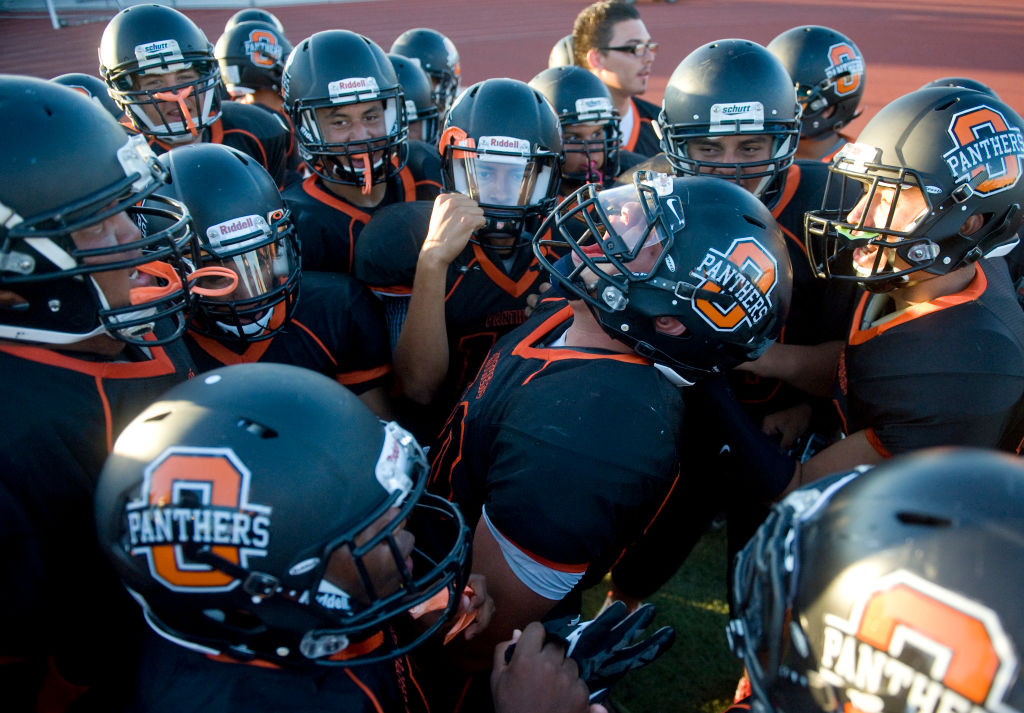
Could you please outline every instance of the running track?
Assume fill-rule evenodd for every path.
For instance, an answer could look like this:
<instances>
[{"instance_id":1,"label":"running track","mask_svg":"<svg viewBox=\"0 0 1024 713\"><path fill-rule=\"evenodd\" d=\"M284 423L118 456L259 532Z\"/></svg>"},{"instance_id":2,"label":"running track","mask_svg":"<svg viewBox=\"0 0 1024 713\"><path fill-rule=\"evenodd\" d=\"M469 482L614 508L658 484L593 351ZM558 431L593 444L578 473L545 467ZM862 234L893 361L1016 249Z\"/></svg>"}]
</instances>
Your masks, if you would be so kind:
<instances>
[{"instance_id":1,"label":"running track","mask_svg":"<svg viewBox=\"0 0 1024 713\"><path fill-rule=\"evenodd\" d=\"M798 24L824 24L844 32L860 47L866 59L867 73L864 115L851 126L854 133L885 103L939 76L968 75L989 85L1019 112L1024 113L1024 4L1019 0L980 0L971 4L956 0L680 0L676 4L637 0L637 6L653 38L662 43L646 97L659 104L670 72L694 47L720 38L741 37L765 44L781 31ZM351 29L371 37L387 50L394 38L408 27L427 26L441 30L453 40L462 55L463 86L496 75L528 80L545 67L550 46L571 30L572 20L587 0L371 0L308 5L266 6L281 19L293 44L316 31L335 28ZM20 19L0 13L0 71L47 77L74 71L97 73L96 48L105 23L93 22L53 30L47 17ZM215 42L233 9L185 10Z\"/></svg>"}]
</instances>

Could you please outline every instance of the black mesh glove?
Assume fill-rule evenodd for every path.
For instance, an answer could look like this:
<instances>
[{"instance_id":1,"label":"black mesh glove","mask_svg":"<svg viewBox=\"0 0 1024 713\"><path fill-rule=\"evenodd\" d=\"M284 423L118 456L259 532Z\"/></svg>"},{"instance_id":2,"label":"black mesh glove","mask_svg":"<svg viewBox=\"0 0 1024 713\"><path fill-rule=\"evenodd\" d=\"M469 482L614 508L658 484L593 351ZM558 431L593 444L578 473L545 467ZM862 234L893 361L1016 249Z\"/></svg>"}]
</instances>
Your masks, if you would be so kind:
<instances>
[{"instance_id":1,"label":"black mesh glove","mask_svg":"<svg viewBox=\"0 0 1024 713\"><path fill-rule=\"evenodd\" d=\"M630 671L644 666L656 659L674 643L675 631L671 626L662 627L646 638L640 638L655 615L654 606L645 603L630 614L624 602L616 601L592 620L581 622L564 618L544 623L549 637L565 642L566 655L576 660L582 678L591 692L591 701L598 701L608 688ZM513 647L506 649L506 660L510 660Z\"/></svg>"}]
</instances>

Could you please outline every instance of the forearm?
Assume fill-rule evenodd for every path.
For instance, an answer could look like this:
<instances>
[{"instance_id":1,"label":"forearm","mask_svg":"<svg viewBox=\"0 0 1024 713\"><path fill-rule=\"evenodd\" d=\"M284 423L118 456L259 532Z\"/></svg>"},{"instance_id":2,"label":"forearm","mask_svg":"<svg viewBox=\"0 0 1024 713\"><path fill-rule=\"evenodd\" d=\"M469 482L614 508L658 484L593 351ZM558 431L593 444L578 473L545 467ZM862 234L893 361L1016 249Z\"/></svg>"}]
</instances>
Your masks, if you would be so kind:
<instances>
[{"instance_id":1,"label":"forearm","mask_svg":"<svg viewBox=\"0 0 1024 713\"><path fill-rule=\"evenodd\" d=\"M844 342L836 340L816 345L797 345L778 343L772 345L764 355L755 361L740 365L738 369L752 372L760 377L780 379L809 394L819 396L829 396L832 392L833 385L840 356L845 346Z\"/></svg>"},{"instance_id":2,"label":"forearm","mask_svg":"<svg viewBox=\"0 0 1024 713\"><path fill-rule=\"evenodd\" d=\"M414 401L423 404L429 403L435 396L446 375L449 364L449 358L445 311L445 295L447 264L437 260L427 254L421 256L418 262L407 314L395 347L394 356L395 375L401 391Z\"/></svg>"}]
</instances>

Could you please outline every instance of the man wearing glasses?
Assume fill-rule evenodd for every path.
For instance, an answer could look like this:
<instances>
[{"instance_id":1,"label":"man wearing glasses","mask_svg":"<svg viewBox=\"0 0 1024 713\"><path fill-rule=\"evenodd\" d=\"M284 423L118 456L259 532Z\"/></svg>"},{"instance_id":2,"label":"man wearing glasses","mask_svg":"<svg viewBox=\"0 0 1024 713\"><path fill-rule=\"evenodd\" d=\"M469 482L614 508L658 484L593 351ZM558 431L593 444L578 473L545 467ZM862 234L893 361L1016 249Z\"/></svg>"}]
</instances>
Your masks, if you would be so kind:
<instances>
[{"instance_id":1,"label":"man wearing glasses","mask_svg":"<svg viewBox=\"0 0 1024 713\"><path fill-rule=\"evenodd\" d=\"M651 38L635 7L620 0L599 0L581 11L574 22L572 37L574 63L591 71L607 86L615 106L621 117L622 148L648 157L660 152L658 139L652 128L652 122L657 116L660 107L637 97L645 92L658 45Z\"/></svg>"}]
</instances>

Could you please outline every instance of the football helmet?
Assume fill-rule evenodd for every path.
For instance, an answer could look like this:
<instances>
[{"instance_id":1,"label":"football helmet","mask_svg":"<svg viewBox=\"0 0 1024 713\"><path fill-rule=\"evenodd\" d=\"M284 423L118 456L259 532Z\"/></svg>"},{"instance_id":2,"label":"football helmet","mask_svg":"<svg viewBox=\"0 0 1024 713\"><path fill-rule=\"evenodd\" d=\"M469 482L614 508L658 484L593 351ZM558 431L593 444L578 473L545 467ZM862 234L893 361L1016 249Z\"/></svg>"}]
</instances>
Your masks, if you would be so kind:
<instances>
[{"instance_id":1,"label":"football helmet","mask_svg":"<svg viewBox=\"0 0 1024 713\"><path fill-rule=\"evenodd\" d=\"M1006 254L1017 242L1016 234L1024 217L1020 207L1024 204L1024 122L1013 109L988 94L956 87L921 89L892 101L872 118L857 138L838 153L831 164L822 209L805 215L806 242L812 266L819 276L859 281L870 291L885 292L909 283L911 273L922 270L939 276L982 258ZM981 227L967 236L960 232L966 218L977 214L985 219ZM850 197L861 197L857 206L869 206L858 215L840 207L852 203ZM885 219L880 221L878 207L889 206ZM907 265L904 269L894 263L894 253ZM912 221L897 216L914 212Z\"/></svg>"},{"instance_id":2,"label":"football helmet","mask_svg":"<svg viewBox=\"0 0 1024 713\"><path fill-rule=\"evenodd\" d=\"M776 507L734 562L729 645L744 661L753 693L751 709L756 713L957 710L993 713L1024 710L1019 656L1024 646L1024 612L1017 601L1019 563L1024 555L1024 463L1007 453L966 449L932 449L898 457L866 472L837 475L795 491Z\"/></svg>"},{"instance_id":3,"label":"football helmet","mask_svg":"<svg viewBox=\"0 0 1024 713\"><path fill-rule=\"evenodd\" d=\"M572 299L583 299L607 334L653 361L669 366L690 382L756 358L776 339L785 320L792 291L792 269L781 230L767 208L743 187L711 177L678 177L638 170L631 184L603 190L589 183L568 196L550 216L538 235L550 224L552 239L534 238L534 254ZM571 253L572 267L565 274L553 264L544 247L554 247L559 254ZM682 332L656 328L657 317L672 317L686 328Z\"/></svg>"},{"instance_id":4,"label":"football helmet","mask_svg":"<svg viewBox=\"0 0 1024 713\"><path fill-rule=\"evenodd\" d=\"M52 78L50 81L67 86L83 94L99 104L119 122L123 114L121 108L109 95L106 84L102 80L95 76L82 73L67 73Z\"/></svg>"},{"instance_id":5,"label":"football helmet","mask_svg":"<svg viewBox=\"0 0 1024 713\"><path fill-rule=\"evenodd\" d=\"M286 207L272 178L258 162L241 152L224 145L202 143L173 149L159 158L171 176L171 183L158 189L158 193L180 201L187 207L198 242L198 267L222 267L234 272L238 282L229 294L220 294L226 279L215 275L196 280L192 288L192 304L189 327L192 331L222 341L255 342L271 338L287 324L298 298L300 275L297 239Z\"/></svg>"},{"instance_id":6,"label":"football helmet","mask_svg":"<svg viewBox=\"0 0 1024 713\"><path fill-rule=\"evenodd\" d=\"M985 93L995 98L999 98L998 94L987 85L975 79L967 77L950 76L939 78L925 84L920 88L949 87L957 87L971 89Z\"/></svg>"},{"instance_id":7,"label":"football helmet","mask_svg":"<svg viewBox=\"0 0 1024 713\"><path fill-rule=\"evenodd\" d=\"M485 225L475 231L475 239L516 237L518 245L528 245L532 233L555 205L560 179L562 143L558 119L549 103L538 91L521 81L507 78L492 78L466 88L447 116L439 147L442 159L442 183L444 190L466 194L478 202L484 211Z\"/></svg>"},{"instance_id":8,"label":"football helmet","mask_svg":"<svg viewBox=\"0 0 1024 713\"><path fill-rule=\"evenodd\" d=\"M433 146L439 140L441 122L439 112L433 100L430 78L422 68L417 59L388 52L387 56L390 61L404 93L407 119L410 128L415 122L421 122L421 140Z\"/></svg>"},{"instance_id":9,"label":"football helmet","mask_svg":"<svg viewBox=\"0 0 1024 713\"><path fill-rule=\"evenodd\" d=\"M113 17L103 31L99 48L100 75L107 85L111 95L137 130L146 135L171 144L195 140L208 127L218 120L221 114L219 93L220 77L212 46L200 28L189 18L174 8L154 4L127 7ZM194 69L197 75L195 79L159 89L140 89L137 83L147 75L161 75Z\"/></svg>"},{"instance_id":10,"label":"football helmet","mask_svg":"<svg viewBox=\"0 0 1024 713\"><path fill-rule=\"evenodd\" d=\"M777 200L786 169L791 165L796 151L800 128L800 110L792 80L778 59L759 44L742 39L726 39L707 44L693 51L679 64L670 77L664 94L663 107L656 122L663 149L676 172L682 175L695 175L724 167L734 171L734 180L761 178L754 194L771 207ZM720 137L730 135L768 135L772 140L770 155L766 160L726 164L705 162L689 155L687 144L691 139Z\"/></svg>"},{"instance_id":11,"label":"football helmet","mask_svg":"<svg viewBox=\"0 0 1024 713\"><path fill-rule=\"evenodd\" d=\"M213 370L177 386L137 417L119 437L98 481L95 513L100 544L158 635L200 652L287 665L353 665L375 662L401 655L436 632L458 607L468 572L469 532L456 505L424 491L429 468L423 452L412 436L395 423L382 424L349 390L314 370L281 364L240 364ZM418 628L405 625L418 609L430 608L434 597L445 602L436 621ZM350 555L349 581L338 581L332 565L340 547ZM403 529L415 534L415 548Z\"/></svg>"},{"instance_id":12,"label":"football helmet","mask_svg":"<svg viewBox=\"0 0 1024 713\"><path fill-rule=\"evenodd\" d=\"M427 28L416 28L404 31L392 44L388 52L395 54L418 59L422 67L431 79L433 86L433 100L441 116L446 115L459 93L461 85L461 68L459 54L453 42L445 35L433 29Z\"/></svg>"},{"instance_id":13,"label":"football helmet","mask_svg":"<svg viewBox=\"0 0 1024 713\"><path fill-rule=\"evenodd\" d=\"M865 88L865 65L862 53L848 37L828 27L812 25L806 25L789 29L777 36L767 45L767 49L779 59L792 78L802 110L801 137L813 138L829 131L837 131L861 114L859 106ZM835 108L827 117L823 114L831 107Z\"/></svg>"},{"instance_id":14,"label":"football helmet","mask_svg":"<svg viewBox=\"0 0 1024 713\"><path fill-rule=\"evenodd\" d=\"M194 241L184 206L178 201L150 196L168 177L141 135L132 136L100 106L82 94L58 83L14 75L0 75L0 126L3 148L0 154L0 289L17 293L25 302L0 308L0 339L65 346L104 333L128 343L151 345L172 341L184 331L187 290L177 270L181 256L190 253ZM128 295L122 299L102 286L114 277L103 272L133 270ZM166 222L163 230L141 232L128 221L140 223L146 216L158 216ZM171 317L175 327L156 339L152 332L157 318ZM118 221L116 235L102 224L107 221ZM149 196L146 207L137 205Z\"/></svg>"},{"instance_id":15,"label":"football helmet","mask_svg":"<svg viewBox=\"0 0 1024 713\"><path fill-rule=\"evenodd\" d=\"M293 123L300 152L307 165L325 181L360 186L368 193L373 184L383 183L403 169L408 157L406 109L404 95L393 68L382 49L367 37L345 30L329 30L316 33L300 42L290 55L284 71L283 92L285 107ZM328 142L317 116L317 110L357 104L378 101L383 107L385 132L382 136L341 142Z\"/></svg>"},{"instance_id":16,"label":"football helmet","mask_svg":"<svg viewBox=\"0 0 1024 713\"><path fill-rule=\"evenodd\" d=\"M279 18L269 11L259 8L245 8L234 13L228 20L225 25L224 30L226 32L236 25L245 22L254 21L272 25L283 38L284 32L284 28L282 23Z\"/></svg>"},{"instance_id":17,"label":"football helmet","mask_svg":"<svg viewBox=\"0 0 1024 713\"><path fill-rule=\"evenodd\" d=\"M621 144L619 114L613 107L611 95L604 83L588 70L572 65L549 68L543 71L530 80L529 84L546 98L555 110L563 131L563 152L568 160L568 154L583 154L586 168L580 171L567 172L563 165L562 178L577 184L589 182L603 183L614 179L619 173L619 152ZM585 140L566 134L564 128L580 124L597 124L603 127L602 138L595 140ZM598 153L602 155L602 163L598 163L593 156Z\"/></svg>"},{"instance_id":18,"label":"football helmet","mask_svg":"<svg viewBox=\"0 0 1024 713\"><path fill-rule=\"evenodd\" d=\"M557 42L553 46L549 53L548 64L548 68L574 65L572 38L572 33L562 38Z\"/></svg>"},{"instance_id":19,"label":"football helmet","mask_svg":"<svg viewBox=\"0 0 1024 713\"><path fill-rule=\"evenodd\" d=\"M231 96L250 94L258 87L280 92L284 65L293 48L281 31L266 23L251 20L233 25L222 34L215 44L214 55L218 63L222 81Z\"/></svg>"}]
</instances>

